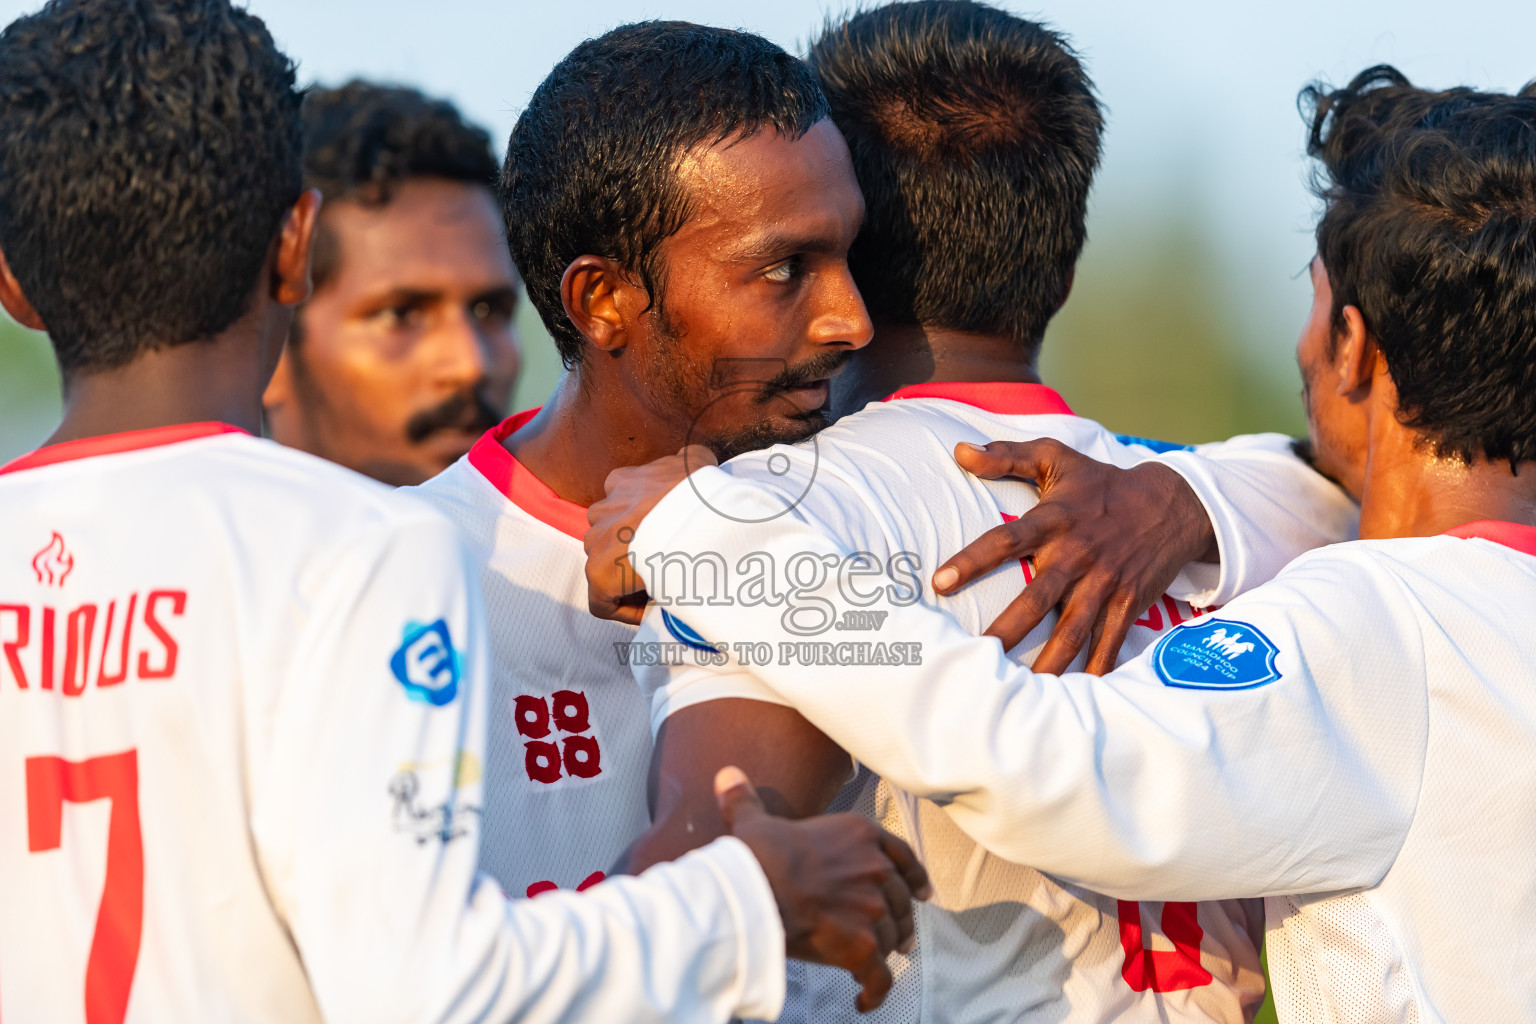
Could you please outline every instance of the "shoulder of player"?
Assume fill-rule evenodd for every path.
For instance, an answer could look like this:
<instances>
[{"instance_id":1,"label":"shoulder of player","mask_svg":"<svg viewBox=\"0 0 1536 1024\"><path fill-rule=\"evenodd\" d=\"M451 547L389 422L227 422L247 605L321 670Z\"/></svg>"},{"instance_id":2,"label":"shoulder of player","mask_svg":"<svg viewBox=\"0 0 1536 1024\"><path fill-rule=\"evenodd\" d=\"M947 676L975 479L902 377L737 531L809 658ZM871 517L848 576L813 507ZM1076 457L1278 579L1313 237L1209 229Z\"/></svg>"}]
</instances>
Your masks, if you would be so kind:
<instances>
[{"instance_id":1,"label":"shoulder of player","mask_svg":"<svg viewBox=\"0 0 1536 1024\"><path fill-rule=\"evenodd\" d=\"M1379 622L1394 609L1407 616L1407 608L1422 606L1424 582L1435 581L1435 587L1456 586L1450 579L1451 574L1464 575L1469 559L1493 569L1497 560L1503 559L1507 549L1492 546L1485 551L1455 536L1442 536L1360 540L1331 544L1304 553L1285 566L1271 583L1259 587L1237 601L1270 599L1287 590L1324 614L1336 626L1347 631L1360 621Z\"/></svg>"},{"instance_id":2,"label":"shoulder of player","mask_svg":"<svg viewBox=\"0 0 1536 1024\"><path fill-rule=\"evenodd\" d=\"M429 502L405 489L394 488L316 456L260 438L232 437L231 443L210 456L227 462L232 472L223 481L233 492L252 491L252 508L259 510L281 500L312 510L310 518L322 532L344 534L367 528L371 523L388 530L415 522L445 523L442 516Z\"/></svg>"}]
</instances>

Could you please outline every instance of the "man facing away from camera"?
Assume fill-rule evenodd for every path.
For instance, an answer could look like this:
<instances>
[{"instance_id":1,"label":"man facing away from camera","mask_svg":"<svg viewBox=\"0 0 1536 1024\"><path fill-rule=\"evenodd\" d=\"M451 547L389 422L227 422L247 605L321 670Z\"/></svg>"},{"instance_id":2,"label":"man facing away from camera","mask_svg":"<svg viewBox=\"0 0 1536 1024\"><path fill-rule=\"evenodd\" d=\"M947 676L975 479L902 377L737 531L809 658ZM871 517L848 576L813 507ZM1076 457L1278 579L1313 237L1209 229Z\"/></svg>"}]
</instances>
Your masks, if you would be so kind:
<instances>
[{"instance_id":1,"label":"man facing away from camera","mask_svg":"<svg viewBox=\"0 0 1536 1024\"><path fill-rule=\"evenodd\" d=\"M926 883L905 845L854 816L795 823L769 817L739 770L721 778L736 837L653 872L535 901L509 901L477 869L485 705L484 614L454 529L427 505L312 456L252 436L295 307L309 296L310 248L321 197L302 185L300 100L292 67L259 19L220 0L55 1L0 32L0 304L26 326L48 331L64 379L64 420L44 447L0 468L0 836L0 1018L110 1024L218 1020L289 1022L712 1021L779 1009L787 949L846 963L867 979L869 1004L884 994L884 954L910 937L910 895Z\"/></svg>"},{"instance_id":2,"label":"man facing away from camera","mask_svg":"<svg viewBox=\"0 0 1536 1024\"><path fill-rule=\"evenodd\" d=\"M304 101L306 187L318 189L324 200L316 233L312 296L297 310L288 345L263 399L270 437L393 485L420 483L462 456L476 439L505 415L520 365L513 320L519 291L493 190L497 167L485 131L465 123L453 105L405 88L354 81L338 88L311 88Z\"/></svg>"}]
</instances>

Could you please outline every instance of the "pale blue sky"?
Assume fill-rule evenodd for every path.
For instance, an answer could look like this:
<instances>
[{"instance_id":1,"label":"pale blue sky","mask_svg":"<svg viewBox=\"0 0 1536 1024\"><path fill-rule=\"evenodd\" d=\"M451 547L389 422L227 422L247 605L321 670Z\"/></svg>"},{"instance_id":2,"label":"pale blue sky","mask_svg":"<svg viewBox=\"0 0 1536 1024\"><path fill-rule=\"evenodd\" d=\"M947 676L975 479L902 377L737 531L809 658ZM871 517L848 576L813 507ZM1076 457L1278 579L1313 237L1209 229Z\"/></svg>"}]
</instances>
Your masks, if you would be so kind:
<instances>
[{"instance_id":1,"label":"pale blue sky","mask_svg":"<svg viewBox=\"0 0 1536 1024\"><path fill-rule=\"evenodd\" d=\"M1094 195L1093 244L1112 247L1116 236L1169 206L1191 215L1228 270L1227 299L1250 305L1258 317L1293 316L1305 298L1305 282L1290 280L1310 254L1311 204L1306 194L1296 91L1315 76L1341 82L1370 63L1392 62L1425 86L1468 85L1513 89L1536 76L1536 4L1506 0L1454 3L1413 0L1310 0L1262 5L1196 0L1063 0L1049 5L1005 0L1003 7L1046 20L1070 35L1085 60L1109 111L1105 164ZM584 0L577 2L514 0L250 0L309 80L334 83L354 75L405 81L451 98L503 143L523 102L554 62L577 41L626 21L658 16L757 30L797 53L827 15L849 9L843 1L797 0L751 3L716 0ZM37 7L36 3L0 0L0 22Z\"/></svg>"},{"instance_id":2,"label":"pale blue sky","mask_svg":"<svg viewBox=\"0 0 1536 1024\"><path fill-rule=\"evenodd\" d=\"M1202 0L1063 0L1048 5L1002 0L1008 9L1045 20L1071 36L1109 109L1105 159L1091 206L1089 256L1116 263L1110 286L1078 301L1114 301L1114 283L1153 261L1177 260L1194 245L1211 288L1190 301L1222 306L1233 340L1260 364L1284 368L1310 292L1302 270L1311 253L1312 204L1304 187L1303 128L1294 103L1299 87L1318 77L1341 83L1370 63L1393 62L1419 84L1437 87L1461 84L1510 90L1536 77L1536 5L1527 0L1474 0L1452 3L1417 0L1310 0L1262 5ZM759 31L797 53L828 15L849 9L842 0L777 0L768 4L711 0L547 0L250 0L309 81L336 83L356 75L407 82L452 99L503 143L525 99L557 59L580 40L624 22L653 16L693 20ZM17 448L45 432L40 413L17 408L0 413L0 448ZM37 0L0 0L0 24L38 6ZM1178 245L1167 242L1169 223L1184 232Z\"/></svg>"}]
</instances>

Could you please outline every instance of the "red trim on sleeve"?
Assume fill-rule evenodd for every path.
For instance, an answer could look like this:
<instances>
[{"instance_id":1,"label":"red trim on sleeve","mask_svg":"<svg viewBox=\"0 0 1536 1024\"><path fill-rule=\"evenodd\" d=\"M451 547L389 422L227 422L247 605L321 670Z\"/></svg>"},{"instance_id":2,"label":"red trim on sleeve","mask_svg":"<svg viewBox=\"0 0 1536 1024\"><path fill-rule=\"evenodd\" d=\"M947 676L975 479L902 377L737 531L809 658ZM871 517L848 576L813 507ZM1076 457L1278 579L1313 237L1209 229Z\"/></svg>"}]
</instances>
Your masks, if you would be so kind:
<instances>
[{"instance_id":1,"label":"red trim on sleeve","mask_svg":"<svg viewBox=\"0 0 1536 1024\"><path fill-rule=\"evenodd\" d=\"M994 413L1009 415L1075 415L1061 396L1053 389L1041 384L1014 382L939 382L902 387L883 401L923 398L936 398L959 402Z\"/></svg>"},{"instance_id":2,"label":"red trim on sleeve","mask_svg":"<svg viewBox=\"0 0 1536 1024\"><path fill-rule=\"evenodd\" d=\"M241 428L219 422L197 422L102 435L48 445L20 457L0 467L0 475L53 464L136 450L163 446L200 438L228 434L250 434Z\"/></svg>"},{"instance_id":3,"label":"red trim on sleeve","mask_svg":"<svg viewBox=\"0 0 1536 1024\"><path fill-rule=\"evenodd\" d=\"M1526 554L1536 556L1536 526L1500 521L1485 520L1471 522L1447 531L1445 535L1468 539L1482 539L1503 545Z\"/></svg>"},{"instance_id":4,"label":"red trim on sleeve","mask_svg":"<svg viewBox=\"0 0 1536 1024\"><path fill-rule=\"evenodd\" d=\"M497 490L530 515L580 542L589 526L586 507L562 498L511 454L503 442L534 417L541 409L536 408L514 414L482 436L467 453L469 461Z\"/></svg>"}]
</instances>

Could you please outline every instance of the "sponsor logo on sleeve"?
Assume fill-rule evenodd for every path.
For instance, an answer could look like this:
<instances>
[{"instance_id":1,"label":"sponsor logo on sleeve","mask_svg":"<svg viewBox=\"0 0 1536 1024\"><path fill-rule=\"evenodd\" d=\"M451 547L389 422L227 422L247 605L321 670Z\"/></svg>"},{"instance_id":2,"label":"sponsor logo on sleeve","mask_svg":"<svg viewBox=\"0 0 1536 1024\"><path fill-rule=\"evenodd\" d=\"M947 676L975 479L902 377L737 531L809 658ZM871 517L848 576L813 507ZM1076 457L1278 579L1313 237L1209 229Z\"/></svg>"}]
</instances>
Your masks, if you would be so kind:
<instances>
[{"instance_id":1,"label":"sponsor logo on sleeve","mask_svg":"<svg viewBox=\"0 0 1536 1024\"><path fill-rule=\"evenodd\" d=\"M663 609L661 614L665 626L674 639L693 649L714 653L717 649L715 645L708 642L697 632L679 619Z\"/></svg>"},{"instance_id":2,"label":"sponsor logo on sleeve","mask_svg":"<svg viewBox=\"0 0 1536 1024\"><path fill-rule=\"evenodd\" d=\"M452 642L448 626L443 618L429 624L407 623L402 643L391 658L390 668L410 699L436 706L446 705L455 699L462 674L462 661Z\"/></svg>"},{"instance_id":3,"label":"sponsor logo on sleeve","mask_svg":"<svg viewBox=\"0 0 1536 1024\"><path fill-rule=\"evenodd\" d=\"M1153 660L1156 673L1166 685L1183 688L1215 690L1242 690L1264 685L1281 678L1276 666L1277 648L1260 630L1248 623L1216 618L1208 618L1171 631L1155 647Z\"/></svg>"}]
</instances>

